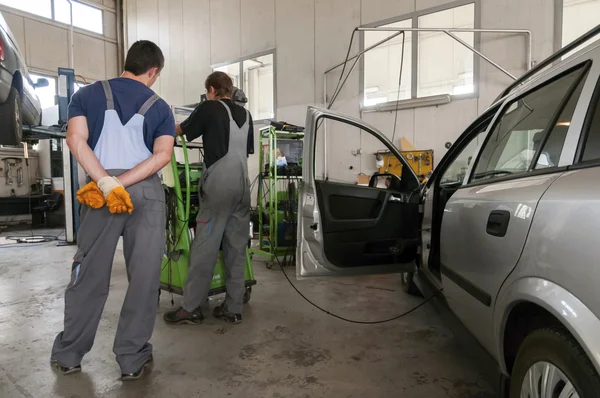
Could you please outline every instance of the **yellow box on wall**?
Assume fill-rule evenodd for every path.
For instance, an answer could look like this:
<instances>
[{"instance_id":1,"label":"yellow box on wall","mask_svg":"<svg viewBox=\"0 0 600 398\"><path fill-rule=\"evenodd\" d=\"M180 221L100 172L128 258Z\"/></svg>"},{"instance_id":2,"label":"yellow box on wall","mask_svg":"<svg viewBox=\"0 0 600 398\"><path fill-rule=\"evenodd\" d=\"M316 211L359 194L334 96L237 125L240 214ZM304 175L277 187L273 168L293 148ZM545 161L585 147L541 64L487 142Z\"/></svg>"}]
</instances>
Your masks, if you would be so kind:
<instances>
[{"instance_id":1,"label":"yellow box on wall","mask_svg":"<svg viewBox=\"0 0 600 398\"><path fill-rule=\"evenodd\" d=\"M428 174L433 170L434 164L433 150L413 150L409 151L402 151L401 154L416 174L421 182L423 181ZM390 173L400 177L402 173L402 163L392 154L388 151L383 152L379 152L375 155L381 155L383 158L383 166L379 168L379 173Z\"/></svg>"}]
</instances>

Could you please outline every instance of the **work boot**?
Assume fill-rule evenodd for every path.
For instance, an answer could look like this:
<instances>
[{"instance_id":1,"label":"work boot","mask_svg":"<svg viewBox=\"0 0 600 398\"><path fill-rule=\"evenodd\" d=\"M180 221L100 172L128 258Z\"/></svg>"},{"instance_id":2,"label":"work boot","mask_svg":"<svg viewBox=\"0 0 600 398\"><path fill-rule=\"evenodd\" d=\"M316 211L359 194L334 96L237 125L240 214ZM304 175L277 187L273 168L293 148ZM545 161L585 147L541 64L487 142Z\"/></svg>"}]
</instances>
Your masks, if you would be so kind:
<instances>
[{"instance_id":1,"label":"work boot","mask_svg":"<svg viewBox=\"0 0 600 398\"><path fill-rule=\"evenodd\" d=\"M222 319L232 324L238 324L242 322L242 315L229 312L225 303L224 303L219 306L214 308L213 313L214 316L220 319Z\"/></svg>"},{"instance_id":2,"label":"work boot","mask_svg":"<svg viewBox=\"0 0 600 398\"><path fill-rule=\"evenodd\" d=\"M149 367L153 360L153 357L151 353L142 366L137 372L133 373L127 373L126 375L124 372L121 376L121 380L124 381L133 381L138 379L142 377L144 373L146 368Z\"/></svg>"},{"instance_id":3,"label":"work boot","mask_svg":"<svg viewBox=\"0 0 600 398\"><path fill-rule=\"evenodd\" d=\"M81 372L81 365L79 365L72 367L67 367L62 365L56 360L51 360L51 366L54 368L58 370L58 372L64 375L68 375Z\"/></svg>"},{"instance_id":4,"label":"work boot","mask_svg":"<svg viewBox=\"0 0 600 398\"><path fill-rule=\"evenodd\" d=\"M202 324L204 320L204 316L203 315L200 306L191 312L186 311L183 307L179 307L179 309L173 311L169 311L164 314L163 318L166 323L172 325L179 325L184 324L195 325Z\"/></svg>"}]
</instances>

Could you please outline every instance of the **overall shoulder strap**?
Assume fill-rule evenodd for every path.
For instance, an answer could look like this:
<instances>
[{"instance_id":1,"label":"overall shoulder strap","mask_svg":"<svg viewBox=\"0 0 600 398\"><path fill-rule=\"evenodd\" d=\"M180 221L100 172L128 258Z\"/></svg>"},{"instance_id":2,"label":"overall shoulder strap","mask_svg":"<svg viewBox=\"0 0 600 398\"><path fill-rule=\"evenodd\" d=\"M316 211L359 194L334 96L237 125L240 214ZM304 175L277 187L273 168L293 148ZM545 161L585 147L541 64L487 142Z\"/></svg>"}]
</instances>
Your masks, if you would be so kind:
<instances>
[{"instance_id":1,"label":"overall shoulder strap","mask_svg":"<svg viewBox=\"0 0 600 398\"><path fill-rule=\"evenodd\" d=\"M225 107L225 108L228 114L230 122L234 120L232 115L231 110L227 104L221 100L218 101Z\"/></svg>"},{"instance_id":2,"label":"overall shoulder strap","mask_svg":"<svg viewBox=\"0 0 600 398\"><path fill-rule=\"evenodd\" d=\"M112 92L109 81L105 80L101 82L104 90L107 102L107 110L114 110L114 100Z\"/></svg>"},{"instance_id":3,"label":"overall shoulder strap","mask_svg":"<svg viewBox=\"0 0 600 398\"><path fill-rule=\"evenodd\" d=\"M141 116L144 116L147 112L160 98L158 94L154 94L144 103L138 112Z\"/></svg>"}]
</instances>

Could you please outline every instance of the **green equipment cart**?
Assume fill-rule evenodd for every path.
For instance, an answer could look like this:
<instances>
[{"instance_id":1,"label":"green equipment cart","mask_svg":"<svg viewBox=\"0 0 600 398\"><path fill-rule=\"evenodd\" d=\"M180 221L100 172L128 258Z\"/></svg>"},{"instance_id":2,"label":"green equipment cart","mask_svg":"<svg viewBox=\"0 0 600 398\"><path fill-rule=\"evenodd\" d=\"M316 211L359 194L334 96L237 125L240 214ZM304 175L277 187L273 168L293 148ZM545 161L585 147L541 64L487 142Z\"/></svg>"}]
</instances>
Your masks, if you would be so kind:
<instances>
[{"instance_id":1,"label":"green equipment cart","mask_svg":"<svg viewBox=\"0 0 600 398\"><path fill-rule=\"evenodd\" d=\"M251 253L267 258L267 268L272 268L275 258L284 257L284 265L295 263L296 232L298 212L298 189L299 183L302 178L302 158L304 133L292 133L278 130L272 125L260 129L259 174L257 205L258 231L258 246L251 249ZM281 158L285 158L285 165L277 164Z\"/></svg>"},{"instance_id":2,"label":"green equipment cart","mask_svg":"<svg viewBox=\"0 0 600 398\"><path fill-rule=\"evenodd\" d=\"M160 290L181 295L188 275L188 264L192 239L195 233L196 219L199 209L198 189L203 166L198 162L192 164L189 159L195 148L201 156L202 145L193 143L186 144L185 139L177 138L176 147L169 165L162 170L162 176L167 209L166 240L166 247L162 262L160 281ZM215 266L213 278L209 295L214 295L226 292L226 273L221 252L220 252ZM245 276L246 290L243 302L247 303L250 299L252 288L256 283L248 247L246 253ZM183 163L177 163L176 152L183 156Z\"/></svg>"}]
</instances>

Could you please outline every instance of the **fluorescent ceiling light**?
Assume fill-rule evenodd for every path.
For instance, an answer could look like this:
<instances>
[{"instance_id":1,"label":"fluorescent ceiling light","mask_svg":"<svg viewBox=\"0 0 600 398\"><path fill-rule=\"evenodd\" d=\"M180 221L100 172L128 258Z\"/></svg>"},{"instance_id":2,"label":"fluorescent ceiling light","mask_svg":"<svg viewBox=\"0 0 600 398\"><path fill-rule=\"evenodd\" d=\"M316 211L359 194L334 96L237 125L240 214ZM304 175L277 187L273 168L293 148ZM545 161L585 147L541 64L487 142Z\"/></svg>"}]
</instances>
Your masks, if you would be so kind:
<instances>
[{"instance_id":1,"label":"fluorescent ceiling light","mask_svg":"<svg viewBox=\"0 0 600 398\"><path fill-rule=\"evenodd\" d=\"M366 112L372 111L379 112L401 110L422 107L434 106L447 104L451 102L451 96L447 94L432 96L420 98L388 102L363 109Z\"/></svg>"}]
</instances>

